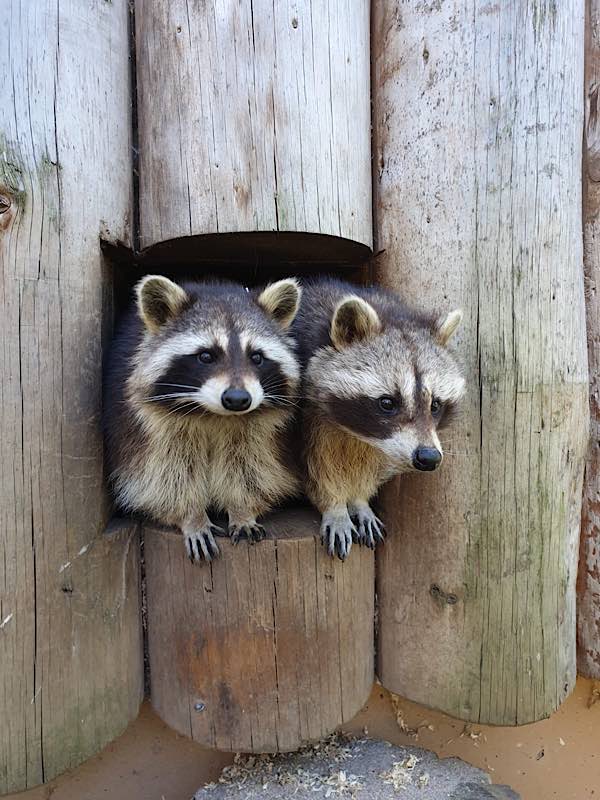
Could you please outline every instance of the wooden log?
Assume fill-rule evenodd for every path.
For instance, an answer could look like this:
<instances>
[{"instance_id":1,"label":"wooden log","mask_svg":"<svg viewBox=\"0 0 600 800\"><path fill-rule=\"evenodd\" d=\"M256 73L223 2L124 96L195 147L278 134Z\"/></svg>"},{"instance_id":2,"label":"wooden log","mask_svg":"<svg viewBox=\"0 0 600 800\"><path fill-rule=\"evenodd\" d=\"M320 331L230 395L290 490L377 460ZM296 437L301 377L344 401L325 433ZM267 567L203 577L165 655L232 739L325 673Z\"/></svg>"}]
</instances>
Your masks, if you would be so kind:
<instances>
[{"instance_id":1,"label":"wooden log","mask_svg":"<svg viewBox=\"0 0 600 800\"><path fill-rule=\"evenodd\" d=\"M319 523L313 512L298 510L275 513L266 523L275 536L251 547L245 541L234 547L228 539L219 539L222 556L210 565L192 565L186 557L180 534L155 528L145 528L145 543L148 607L148 631L152 705L162 719L173 728L203 745L225 751L262 752L289 751L332 732L339 724L352 718L367 700L373 681L373 620L374 564L372 552L358 547L346 564L328 557L318 537Z\"/></svg>"},{"instance_id":2,"label":"wooden log","mask_svg":"<svg viewBox=\"0 0 600 800\"><path fill-rule=\"evenodd\" d=\"M263 0L222 0L213 4L191 4L183 0L138 0L136 7L140 192L140 237L142 249L169 239L205 234L278 232L269 242L289 259L304 247L305 257L322 261L348 255L348 246L339 237L353 241L355 257L367 257L372 242L371 195L369 5L365 0L332 0L328 2L274 3ZM317 246L306 243L310 236L292 238L287 232L321 235ZM219 239L220 255L226 247L236 248L237 236ZM259 236L257 244L246 236L243 247L269 249ZM197 260L206 257L205 243L193 245Z\"/></svg>"},{"instance_id":3,"label":"wooden log","mask_svg":"<svg viewBox=\"0 0 600 800\"><path fill-rule=\"evenodd\" d=\"M527 723L550 715L572 689L575 678L575 592L583 459L587 437L587 366L581 244L581 152L583 57L583 2L493 3L477 0L467 14L460 2L399 4L386 0L374 6L374 89L376 245L383 250L378 273L381 281L421 308L463 308L466 317L457 340L469 387L463 417L446 436L446 465L433 477L409 477L391 485L383 498L390 537L378 563L379 621L379 676L387 689L466 720L507 725Z\"/></svg>"},{"instance_id":4,"label":"wooden log","mask_svg":"<svg viewBox=\"0 0 600 800\"><path fill-rule=\"evenodd\" d=\"M578 584L578 671L586 677L600 679L600 106L600 0L587 0L585 73L586 121L585 127L583 193L584 225L583 229L586 290L591 426L585 476Z\"/></svg>"},{"instance_id":5,"label":"wooden log","mask_svg":"<svg viewBox=\"0 0 600 800\"><path fill-rule=\"evenodd\" d=\"M100 234L128 242L131 205L130 102L128 71L128 1L51 3L14 1L0 6L1 67L0 138L0 361L2 374L0 432L0 794L29 788L81 763L119 734L137 713L143 686L138 587L138 558L134 528L104 538L108 507L104 491L100 418L103 342L110 319L110 276L100 250Z\"/></svg>"}]
</instances>

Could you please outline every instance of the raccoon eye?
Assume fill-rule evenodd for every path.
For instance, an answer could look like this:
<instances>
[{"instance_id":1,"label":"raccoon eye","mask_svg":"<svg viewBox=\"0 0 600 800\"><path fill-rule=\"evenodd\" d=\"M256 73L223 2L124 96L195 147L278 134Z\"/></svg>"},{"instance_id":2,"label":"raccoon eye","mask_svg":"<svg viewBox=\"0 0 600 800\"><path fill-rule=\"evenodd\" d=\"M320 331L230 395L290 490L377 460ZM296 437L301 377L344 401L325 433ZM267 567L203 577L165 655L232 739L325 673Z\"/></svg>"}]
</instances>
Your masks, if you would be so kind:
<instances>
[{"instance_id":1,"label":"raccoon eye","mask_svg":"<svg viewBox=\"0 0 600 800\"><path fill-rule=\"evenodd\" d=\"M431 412L432 416L439 416L443 409L443 403L439 400L437 398L433 398L431 402Z\"/></svg>"},{"instance_id":2,"label":"raccoon eye","mask_svg":"<svg viewBox=\"0 0 600 800\"><path fill-rule=\"evenodd\" d=\"M257 351L252 353L251 352L250 359L255 365L261 365L263 362L263 356L261 352Z\"/></svg>"},{"instance_id":3,"label":"raccoon eye","mask_svg":"<svg viewBox=\"0 0 600 800\"><path fill-rule=\"evenodd\" d=\"M397 409L397 404L396 400L392 397L388 396L382 396L378 401L379 406L382 411L389 414L395 412Z\"/></svg>"},{"instance_id":4,"label":"raccoon eye","mask_svg":"<svg viewBox=\"0 0 600 800\"><path fill-rule=\"evenodd\" d=\"M214 362L214 357L212 353L208 351L203 351L198 354L198 359L201 363L206 364L210 364Z\"/></svg>"}]
</instances>

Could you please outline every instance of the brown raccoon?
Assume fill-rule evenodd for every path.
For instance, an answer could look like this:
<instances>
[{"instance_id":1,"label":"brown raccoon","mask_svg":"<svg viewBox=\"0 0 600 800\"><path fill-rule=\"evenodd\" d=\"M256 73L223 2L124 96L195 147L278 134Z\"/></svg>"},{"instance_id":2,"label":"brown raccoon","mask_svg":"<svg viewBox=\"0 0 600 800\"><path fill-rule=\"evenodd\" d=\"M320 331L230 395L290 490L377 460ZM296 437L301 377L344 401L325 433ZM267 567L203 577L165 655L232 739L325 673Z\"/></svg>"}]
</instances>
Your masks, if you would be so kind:
<instances>
[{"instance_id":1,"label":"brown raccoon","mask_svg":"<svg viewBox=\"0 0 600 800\"><path fill-rule=\"evenodd\" d=\"M264 528L255 520L275 504L299 491L300 481L286 461L299 384L299 364L288 329L297 312L301 290L294 279L281 280L256 293L232 283L191 283L179 285L161 276L146 276L136 287L137 307L131 310L114 342L107 369L104 421L109 476L117 505L126 512L136 512L181 529L191 560L210 560L219 553L213 534L219 531L208 516L209 509L228 514L230 535L235 542L241 535L256 541L264 536Z\"/></svg>"},{"instance_id":2,"label":"brown raccoon","mask_svg":"<svg viewBox=\"0 0 600 800\"><path fill-rule=\"evenodd\" d=\"M303 426L307 475L306 493L322 514L321 534L329 553L346 559L354 539L372 548L384 535L383 526L368 504L382 483L397 474L416 470L427 471L436 469L442 461L442 448L437 431L448 423L464 391L464 378L446 345L462 319L458 310L438 318L420 315L405 307L395 294L380 288L362 288L330 278L305 285L300 310L291 328L299 343L299 354L304 369L303 388L304 399Z\"/></svg>"}]
</instances>

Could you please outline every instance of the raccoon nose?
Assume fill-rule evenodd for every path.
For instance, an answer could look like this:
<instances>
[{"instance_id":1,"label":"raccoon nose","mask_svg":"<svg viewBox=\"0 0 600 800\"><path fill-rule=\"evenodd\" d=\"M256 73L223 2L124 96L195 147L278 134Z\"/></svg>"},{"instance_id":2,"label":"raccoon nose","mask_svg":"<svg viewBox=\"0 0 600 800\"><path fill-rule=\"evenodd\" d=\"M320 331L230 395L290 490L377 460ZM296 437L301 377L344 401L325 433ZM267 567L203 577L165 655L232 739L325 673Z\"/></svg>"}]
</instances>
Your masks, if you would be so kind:
<instances>
[{"instance_id":1,"label":"raccoon nose","mask_svg":"<svg viewBox=\"0 0 600 800\"><path fill-rule=\"evenodd\" d=\"M413 453L413 466L417 469L423 471L432 471L436 469L442 460L442 454L435 448L419 446Z\"/></svg>"},{"instance_id":2,"label":"raccoon nose","mask_svg":"<svg viewBox=\"0 0 600 800\"><path fill-rule=\"evenodd\" d=\"M247 410L250 406L252 402L251 395L245 390L241 389L229 388L222 393L221 402L224 408L229 411L239 412Z\"/></svg>"}]
</instances>

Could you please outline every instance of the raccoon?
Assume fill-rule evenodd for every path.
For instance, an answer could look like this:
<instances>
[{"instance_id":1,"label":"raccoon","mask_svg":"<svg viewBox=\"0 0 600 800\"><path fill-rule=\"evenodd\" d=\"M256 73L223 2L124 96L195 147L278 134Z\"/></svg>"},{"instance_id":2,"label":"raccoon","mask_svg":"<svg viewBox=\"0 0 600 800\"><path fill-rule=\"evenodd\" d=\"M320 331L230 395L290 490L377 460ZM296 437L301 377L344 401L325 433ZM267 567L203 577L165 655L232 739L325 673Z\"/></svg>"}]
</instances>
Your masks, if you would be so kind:
<instances>
[{"instance_id":1,"label":"raccoon","mask_svg":"<svg viewBox=\"0 0 600 800\"><path fill-rule=\"evenodd\" d=\"M300 479L287 459L301 371L288 330L298 310L301 291L295 279L280 280L261 291L249 292L234 283L188 283L180 285L156 274L143 278L135 288L137 301L116 337L109 359L105 384L104 423L108 473L116 504L125 512L145 515L163 524L181 528L188 555L192 561L210 560L220 553L213 534L224 533L208 516L209 510L228 513L228 533L235 543L241 536L257 542L266 534L256 519L280 501L300 491Z\"/></svg>"},{"instance_id":2,"label":"raccoon","mask_svg":"<svg viewBox=\"0 0 600 800\"><path fill-rule=\"evenodd\" d=\"M299 344L299 355L303 370L303 430L305 438L306 492L322 515L321 535L330 555L336 554L343 560L348 556L353 539L372 548L384 538L384 526L368 504L382 483L397 474L412 471L432 471L439 467L443 456L438 431L449 422L466 387L456 360L445 347L461 321L462 313L458 310L439 317L421 315L405 307L394 293L380 288L361 288L335 279L323 279L304 286L301 308L291 328Z\"/></svg>"}]
</instances>

